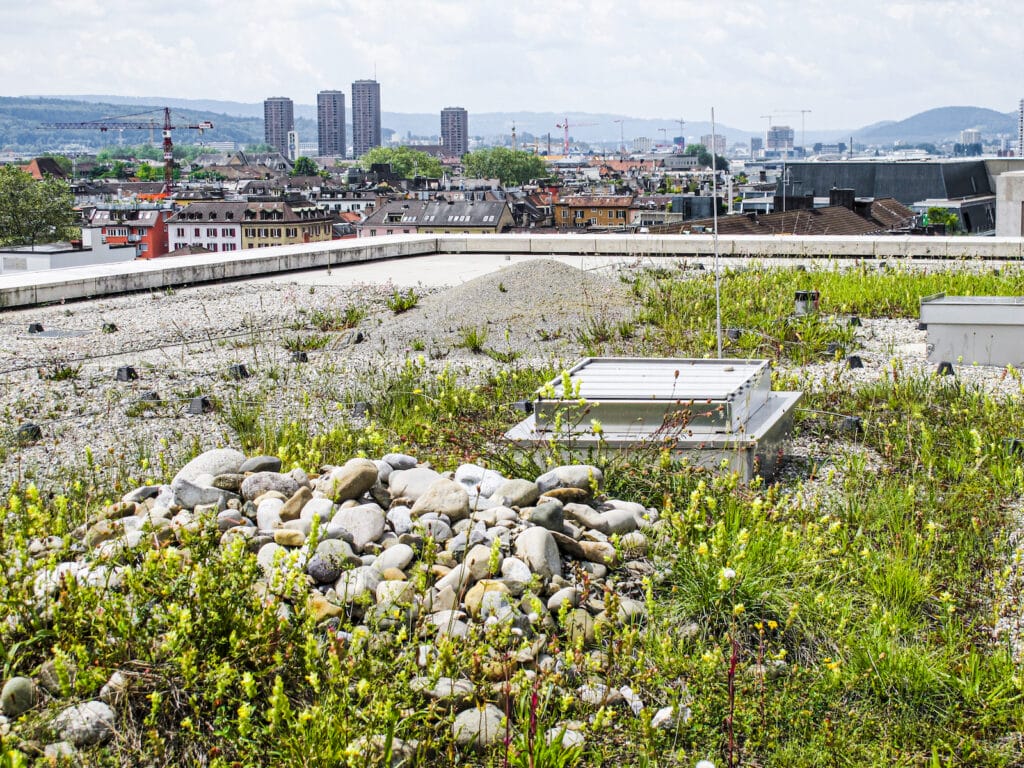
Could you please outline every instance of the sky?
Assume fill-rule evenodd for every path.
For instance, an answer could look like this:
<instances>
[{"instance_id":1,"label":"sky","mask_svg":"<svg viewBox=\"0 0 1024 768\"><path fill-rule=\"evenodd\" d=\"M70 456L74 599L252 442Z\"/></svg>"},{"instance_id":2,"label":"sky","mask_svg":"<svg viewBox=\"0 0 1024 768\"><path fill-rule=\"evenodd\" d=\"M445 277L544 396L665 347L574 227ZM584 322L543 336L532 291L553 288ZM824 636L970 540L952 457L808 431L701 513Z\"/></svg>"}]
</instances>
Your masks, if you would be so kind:
<instances>
[{"instance_id":1,"label":"sky","mask_svg":"<svg viewBox=\"0 0 1024 768\"><path fill-rule=\"evenodd\" d=\"M602 112L649 118L708 120L713 107L719 122L748 131L764 130L767 117L799 127L802 109L807 130L852 129L942 106L980 106L1010 113L1024 94L1024 23L1018 0L799 0L664 0L642 3L609 0L305 0L0 0L0 96L108 94L259 102L269 96L287 96L302 104L314 104L316 91L335 88L349 94L352 80L377 77L384 112L437 112L445 106L462 106L473 112Z\"/></svg>"}]
</instances>

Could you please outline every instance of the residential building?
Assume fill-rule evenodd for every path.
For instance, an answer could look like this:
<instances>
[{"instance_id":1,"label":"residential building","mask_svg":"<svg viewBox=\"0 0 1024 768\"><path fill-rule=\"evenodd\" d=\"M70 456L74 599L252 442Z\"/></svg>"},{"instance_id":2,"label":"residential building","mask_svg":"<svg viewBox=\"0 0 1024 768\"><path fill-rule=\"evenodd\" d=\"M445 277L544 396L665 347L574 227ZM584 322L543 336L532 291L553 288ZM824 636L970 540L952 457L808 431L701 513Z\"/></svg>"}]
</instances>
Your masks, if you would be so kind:
<instances>
[{"instance_id":1,"label":"residential building","mask_svg":"<svg viewBox=\"0 0 1024 768\"><path fill-rule=\"evenodd\" d=\"M763 150L763 140L759 137L752 137L750 140L750 154L751 158L759 158Z\"/></svg>"},{"instance_id":2,"label":"residential building","mask_svg":"<svg viewBox=\"0 0 1024 768\"><path fill-rule=\"evenodd\" d=\"M318 93L317 98L318 133L318 156L327 157L331 156L346 157L345 93L337 90L327 90Z\"/></svg>"},{"instance_id":3,"label":"residential building","mask_svg":"<svg viewBox=\"0 0 1024 768\"><path fill-rule=\"evenodd\" d=\"M460 158L468 152L468 113L466 109L459 107L446 107L441 112L441 128L440 132L441 142L445 155Z\"/></svg>"},{"instance_id":4,"label":"residential building","mask_svg":"<svg viewBox=\"0 0 1024 768\"><path fill-rule=\"evenodd\" d=\"M363 156L371 149L381 145L380 86L375 80L358 80L353 83L351 92L353 133L353 156L358 159Z\"/></svg>"},{"instance_id":5,"label":"residential building","mask_svg":"<svg viewBox=\"0 0 1024 768\"><path fill-rule=\"evenodd\" d=\"M554 203L554 222L556 227L563 228L625 228L630 220L630 210L634 199L632 195L597 196L587 195L575 195L560 199Z\"/></svg>"},{"instance_id":6,"label":"residential building","mask_svg":"<svg viewBox=\"0 0 1024 768\"><path fill-rule=\"evenodd\" d=\"M726 136L719 134L714 135L713 134L702 135L700 140L703 147L709 151L719 155L724 155L726 151Z\"/></svg>"},{"instance_id":7,"label":"residential building","mask_svg":"<svg viewBox=\"0 0 1024 768\"><path fill-rule=\"evenodd\" d=\"M83 242L86 247L94 247L97 243L111 246L132 245L138 258L154 258L166 255L169 251L166 223L172 215L172 210L166 207L150 206L134 206L129 208L121 207L99 208L92 212L88 222L83 228Z\"/></svg>"},{"instance_id":8,"label":"residential building","mask_svg":"<svg viewBox=\"0 0 1024 768\"><path fill-rule=\"evenodd\" d=\"M288 133L294 130L294 109L292 99L285 97L272 97L264 100L265 143L284 155L288 155Z\"/></svg>"},{"instance_id":9,"label":"residential building","mask_svg":"<svg viewBox=\"0 0 1024 768\"><path fill-rule=\"evenodd\" d=\"M360 237L397 234L433 233L464 234L495 234L508 230L514 223L513 213L506 201L458 201L441 199L430 201L407 200L390 202L372 213L358 226Z\"/></svg>"},{"instance_id":10,"label":"residential building","mask_svg":"<svg viewBox=\"0 0 1024 768\"><path fill-rule=\"evenodd\" d=\"M766 148L768 151L783 152L789 152L793 151L795 134L794 129L789 126L783 125L776 125L769 128L766 140Z\"/></svg>"},{"instance_id":11,"label":"residential building","mask_svg":"<svg viewBox=\"0 0 1024 768\"><path fill-rule=\"evenodd\" d=\"M173 251L198 245L212 252L237 250L330 240L333 218L309 202L291 203L284 201L217 201L194 203L177 212L168 221L168 236Z\"/></svg>"},{"instance_id":12,"label":"residential building","mask_svg":"<svg viewBox=\"0 0 1024 768\"><path fill-rule=\"evenodd\" d=\"M35 158L26 165L20 168L28 173L36 180L41 180L47 176L59 179L66 179L67 175L60 166L55 159L47 157Z\"/></svg>"},{"instance_id":13,"label":"residential building","mask_svg":"<svg viewBox=\"0 0 1024 768\"><path fill-rule=\"evenodd\" d=\"M977 129L965 129L960 132L960 144L980 144L982 141L981 131Z\"/></svg>"}]
</instances>

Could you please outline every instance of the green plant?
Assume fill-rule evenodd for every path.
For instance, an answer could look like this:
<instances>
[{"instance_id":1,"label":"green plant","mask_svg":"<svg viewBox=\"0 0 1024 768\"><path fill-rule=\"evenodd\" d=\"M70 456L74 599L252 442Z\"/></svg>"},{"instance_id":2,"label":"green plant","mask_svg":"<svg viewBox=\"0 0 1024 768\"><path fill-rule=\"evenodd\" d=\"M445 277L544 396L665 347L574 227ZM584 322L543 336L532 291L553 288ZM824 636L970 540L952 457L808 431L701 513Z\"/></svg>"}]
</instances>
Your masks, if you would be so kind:
<instances>
[{"instance_id":1,"label":"green plant","mask_svg":"<svg viewBox=\"0 0 1024 768\"><path fill-rule=\"evenodd\" d=\"M59 359L54 359L49 361L43 366L38 369L39 377L49 381L58 381L77 380L80 376L82 364L75 364Z\"/></svg>"},{"instance_id":2,"label":"green plant","mask_svg":"<svg viewBox=\"0 0 1024 768\"><path fill-rule=\"evenodd\" d=\"M283 344L285 349L292 352L316 350L321 349L330 344L331 336L326 333L316 333L318 334L298 335L290 337L284 339Z\"/></svg>"},{"instance_id":3,"label":"green plant","mask_svg":"<svg viewBox=\"0 0 1024 768\"><path fill-rule=\"evenodd\" d=\"M323 333L350 329L356 327L366 316L366 308L356 305L349 305L341 309L327 308L319 308L310 313L307 320L301 321L303 326L307 324L313 328Z\"/></svg>"},{"instance_id":4,"label":"green plant","mask_svg":"<svg viewBox=\"0 0 1024 768\"><path fill-rule=\"evenodd\" d=\"M388 297L386 304L389 309L396 314L400 314L410 310L417 306L420 297L412 287L403 292L395 288L390 297Z\"/></svg>"},{"instance_id":5,"label":"green plant","mask_svg":"<svg viewBox=\"0 0 1024 768\"><path fill-rule=\"evenodd\" d=\"M487 340L488 334L488 330L486 326L467 326L460 329L460 341L458 345L474 353L481 353Z\"/></svg>"}]
</instances>

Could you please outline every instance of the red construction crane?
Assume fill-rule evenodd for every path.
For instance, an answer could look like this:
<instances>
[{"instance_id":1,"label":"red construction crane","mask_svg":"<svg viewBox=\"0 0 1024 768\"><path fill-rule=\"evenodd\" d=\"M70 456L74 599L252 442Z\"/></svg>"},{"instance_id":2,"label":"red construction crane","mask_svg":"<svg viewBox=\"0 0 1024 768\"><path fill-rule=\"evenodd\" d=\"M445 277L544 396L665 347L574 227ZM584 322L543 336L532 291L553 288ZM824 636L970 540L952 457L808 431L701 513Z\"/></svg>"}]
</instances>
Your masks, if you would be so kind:
<instances>
[{"instance_id":1,"label":"red construction crane","mask_svg":"<svg viewBox=\"0 0 1024 768\"><path fill-rule=\"evenodd\" d=\"M95 129L100 131L133 129L140 130L151 130L158 124L151 116L147 121L127 119L160 112L158 109L150 112L107 118L94 121L44 123L43 127L62 129ZM173 144L170 132L177 129L197 130L201 133L214 127L211 121L202 121L196 124L172 125L170 109L165 107L163 111L163 149L165 192L170 192L173 186Z\"/></svg>"},{"instance_id":2,"label":"red construction crane","mask_svg":"<svg viewBox=\"0 0 1024 768\"><path fill-rule=\"evenodd\" d=\"M577 128L575 127L594 126L599 123L591 122L574 123L570 125L568 117L564 118L562 123L556 123L556 127L564 129L563 152L564 156L569 154L569 133L570 127Z\"/></svg>"}]
</instances>

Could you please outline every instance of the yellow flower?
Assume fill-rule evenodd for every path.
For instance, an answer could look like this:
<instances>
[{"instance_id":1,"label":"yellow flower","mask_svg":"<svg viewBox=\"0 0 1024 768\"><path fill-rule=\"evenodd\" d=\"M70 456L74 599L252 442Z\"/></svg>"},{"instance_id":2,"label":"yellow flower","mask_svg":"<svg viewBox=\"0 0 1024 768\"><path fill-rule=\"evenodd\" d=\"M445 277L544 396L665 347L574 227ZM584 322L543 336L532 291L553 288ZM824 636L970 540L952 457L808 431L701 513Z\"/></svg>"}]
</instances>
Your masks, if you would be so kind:
<instances>
[{"instance_id":1,"label":"yellow flower","mask_svg":"<svg viewBox=\"0 0 1024 768\"><path fill-rule=\"evenodd\" d=\"M739 616L744 613L745 607L743 603L737 603L733 608L733 616Z\"/></svg>"}]
</instances>

